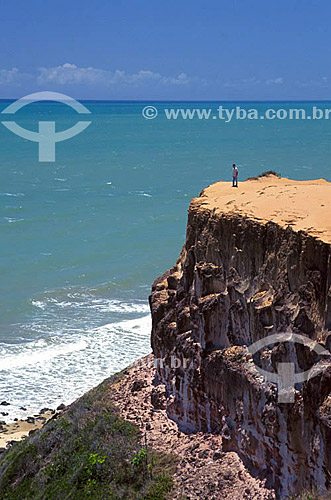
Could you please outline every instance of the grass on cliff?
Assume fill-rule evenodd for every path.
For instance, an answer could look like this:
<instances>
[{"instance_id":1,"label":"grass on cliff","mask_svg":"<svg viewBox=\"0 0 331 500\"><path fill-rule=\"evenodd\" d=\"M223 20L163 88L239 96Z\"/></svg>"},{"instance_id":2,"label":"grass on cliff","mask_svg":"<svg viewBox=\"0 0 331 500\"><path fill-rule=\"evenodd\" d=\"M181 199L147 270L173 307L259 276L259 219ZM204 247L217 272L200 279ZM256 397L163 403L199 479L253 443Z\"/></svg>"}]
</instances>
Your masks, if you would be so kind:
<instances>
[{"instance_id":1,"label":"grass on cliff","mask_svg":"<svg viewBox=\"0 0 331 500\"><path fill-rule=\"evenodd\" d=\"M14 445L0 457L0 500L90 500L165 500L173 484L172 477L175 471L176 465L174 457L158 453L142 446L140 432L136 426L120 418L117 410L110 404L106 394L109 384L115 380L108 379L77 401L56 419L52 419L39 431Z\"/></svg>"},{"instance_id":2,"label":"grass on cliff","mask_svg":"<svg viewBox=\"0 0 331 500\"><path fill-rule=\"evenodd\" d=\"M300 494L295 496L288 497L288 499L286 500L330 500L331 498L331 493L319 493L317 490L311 491L306 490Z\"/></svg>"},{"instance_id":3,"label":"grass on cliff","mask_svg":"<svg viewBox=\"0 0 331 500\"><path fill-rule=\"evenodd\" d=\"M272 175L277 177L280 178L281 176L281 174L280 173L273 170L269 170L262 173L257 176L255 176L247 178L247 180L257 180L260 178L267 177Z\"/></svg>"}]
</instances>

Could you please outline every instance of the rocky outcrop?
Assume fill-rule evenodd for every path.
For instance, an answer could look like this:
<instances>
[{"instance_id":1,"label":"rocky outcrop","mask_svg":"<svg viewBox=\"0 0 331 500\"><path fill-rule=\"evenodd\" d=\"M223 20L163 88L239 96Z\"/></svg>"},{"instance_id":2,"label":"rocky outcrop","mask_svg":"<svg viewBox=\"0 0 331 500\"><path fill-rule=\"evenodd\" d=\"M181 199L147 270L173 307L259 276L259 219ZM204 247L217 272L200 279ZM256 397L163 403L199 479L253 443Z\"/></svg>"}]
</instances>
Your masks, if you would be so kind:
<instances>
[{"instance_id":1,"label":"rocky outcrop","mask_svg":"<svg viewBox=\"0 0 331 500\"><path fill-rule=\"evenodd\" d=\"M267 479L281 497L299 492L305 488L329 489L331 480L331 367L326 348L330 346L331 316L331 243L276 222L258 220L253 215L223 209L218 202L211 206L207 188L190 204L186 241L176 265L153 283L150 299L152 315L152 348L157 361L158 375L166 386L168 397L167 412L183 429L221 434L223 451L236 451L254 474ZM257 367L276 374L279 364L294 363L296 373L308 370L313 366L321 368L316 376L295 385L292 402L280 402L276 384L265 379ZM255 354L250 353L249 347L257 341L275 333L294 333L312 339L309 346L289 341L266 345ZM311 347L321 347L316 353Z\"/></svg>"}]
</instances>

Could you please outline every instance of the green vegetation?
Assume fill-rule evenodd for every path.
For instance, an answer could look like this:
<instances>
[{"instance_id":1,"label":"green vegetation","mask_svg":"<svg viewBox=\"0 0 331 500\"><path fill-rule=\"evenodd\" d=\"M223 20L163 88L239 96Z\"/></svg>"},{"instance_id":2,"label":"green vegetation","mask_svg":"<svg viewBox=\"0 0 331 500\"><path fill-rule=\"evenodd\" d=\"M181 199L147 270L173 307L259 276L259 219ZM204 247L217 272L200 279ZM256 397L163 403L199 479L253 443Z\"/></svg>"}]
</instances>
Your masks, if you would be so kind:
<instances>
[{"instance_id":1,"label":"green vegetation","mask_svg":"<svg viewBox=\"0 0 331 500\"><path fill-rule=\"evenodd\" d=\"M269 170L262 173L257 176L247 178L247 180L258 180L259 178L266 177L273 175L280 178L281 176L281 174L280 173L273 170Z\"/></svg>"},{"instance_id":2,"label":"green vegetation","mask_svg":"<svg viewBox=\"0 0 331 500\"><path fill-rule=\"evenodd\" d=\"M324 493L326 494L320 493L316 490L310 491L305 490L307 491L304 491L300 494L296 496L289 497L289 499L287 500L330 500L331 496L330 494Z\"/></svg>"},{"instance_id":3,"label":"green vegetation","mask_svg":"<svg viewBox=\"0 0 331 500\"><path fill-rule=\"evenodd\" d=\"M26 439L14 445L0 457L0 500L107 500L165 500L172 487L172 477L176 468L175 458L141 446L141 436L137 427L119 416L118 411L111 405L106 391L111 388L110 384L116 382L119 376L115 377L107 380L78 400L60 416L49 421L43 428Z\"/></svg>"},{"instance_id":4,"label":"green vegetation","mask_svg":"<svg viewBox=\"0 0 331 500\"><path fill-rule=\"evenodd\" d=\"M147 458L147 450L143 448L132 458L131 463L134 465L140 466Z\"/></svg>"}]
</instances>

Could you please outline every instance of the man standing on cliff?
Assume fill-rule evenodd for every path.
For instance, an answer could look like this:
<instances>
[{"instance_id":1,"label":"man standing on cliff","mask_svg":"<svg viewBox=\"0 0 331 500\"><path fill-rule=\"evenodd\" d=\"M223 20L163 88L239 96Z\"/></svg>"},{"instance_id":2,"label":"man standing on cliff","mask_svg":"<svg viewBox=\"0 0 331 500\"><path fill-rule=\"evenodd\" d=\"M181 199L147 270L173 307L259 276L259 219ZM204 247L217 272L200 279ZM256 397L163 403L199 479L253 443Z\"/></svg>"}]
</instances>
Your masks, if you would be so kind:
<instances>
[{"instance_id":1,"label":"man standing on cliff","mask_svg":"<svg viewBox=\"0 0 331 500\"><path fill-rule=\"evenodd\" d=\"M238 187L238 169L234 163L233 165L233 182L232 187Z\"/></svg>"}]
</instances>

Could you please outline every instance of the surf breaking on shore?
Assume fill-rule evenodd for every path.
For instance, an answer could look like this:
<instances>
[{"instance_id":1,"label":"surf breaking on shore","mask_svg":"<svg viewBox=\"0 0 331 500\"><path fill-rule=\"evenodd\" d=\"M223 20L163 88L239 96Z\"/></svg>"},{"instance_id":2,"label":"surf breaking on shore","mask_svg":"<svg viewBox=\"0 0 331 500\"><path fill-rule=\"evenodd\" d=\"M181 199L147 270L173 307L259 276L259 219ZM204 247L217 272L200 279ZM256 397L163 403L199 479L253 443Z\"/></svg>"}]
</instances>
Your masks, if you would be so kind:
<instances>
[{"instance_id":1,"label":"surf breaking on shore","mask_svg":"<svg viewBox=\"0 0 331 500\"><path fill-rule=\"evenodd\" d=\"M130 303L117 300L102 300L85 303L63 301L59 303L52 299L35 304L44 316L40 323L46 328L48 319L51 327L53 317L62 309L91 307L97 314L100 309L109 311L119 319L100 326L81 329L70 329L65 316L58 330L49 335L47 331L41 332L42 338L18 344L2 344L0 351L1 355L0 374L0 401L10 402L8 406L0 407L0 421L13 422L15 418L25 421L27 415L36 415L42 407L57 408L61 403L68 404L110 375L122 369L139 357L150 352L150 338L151 322L148 303L140 301ZM49 321L50 312L50 308L52 316Z\"/></svg>"}]
</instances>

